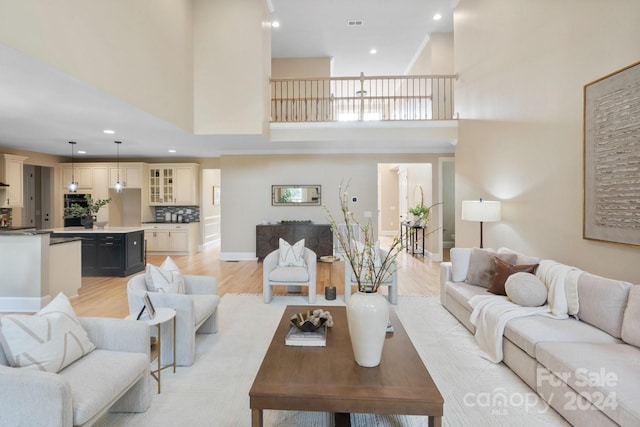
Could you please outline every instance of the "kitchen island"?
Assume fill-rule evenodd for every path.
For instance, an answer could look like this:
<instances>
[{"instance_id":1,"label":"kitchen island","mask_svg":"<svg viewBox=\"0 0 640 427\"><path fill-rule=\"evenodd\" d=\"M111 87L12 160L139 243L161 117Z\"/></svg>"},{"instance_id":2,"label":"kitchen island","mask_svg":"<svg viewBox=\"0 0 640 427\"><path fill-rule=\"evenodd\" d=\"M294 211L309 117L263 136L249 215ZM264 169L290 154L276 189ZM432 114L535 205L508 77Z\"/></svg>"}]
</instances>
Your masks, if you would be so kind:
<instances>
[{"instance_id":1,"label":"kitchen island","mask_svg":"<svg viewBox=\"0 0 640 427\"><path fill-rule=\"evenodd\" d=\"M0 270L2 274L2 280L0 284L0 312L36 312L48 303L54 297L61 292L70 297L76 296L81 285L81 243L79 239L70 238L50 239L50 231L37 231L31 228L21 227L13 227L0 229Z\"/></svg>"},{"instance_id":2,"label":"kitchen island","mask_svg":"<svg viewBox=\"0 0 640 427\"><path fill-rule=\"evenodd\" d=\"M124 277L143 270L145 266L144 233L142 227L111 227L87 229L82 227L66 227L62 228L51 229L51 238L67 238L71 237L80 238L82 245L82 276L119 276Z\"/></svg>"}]
</instances>

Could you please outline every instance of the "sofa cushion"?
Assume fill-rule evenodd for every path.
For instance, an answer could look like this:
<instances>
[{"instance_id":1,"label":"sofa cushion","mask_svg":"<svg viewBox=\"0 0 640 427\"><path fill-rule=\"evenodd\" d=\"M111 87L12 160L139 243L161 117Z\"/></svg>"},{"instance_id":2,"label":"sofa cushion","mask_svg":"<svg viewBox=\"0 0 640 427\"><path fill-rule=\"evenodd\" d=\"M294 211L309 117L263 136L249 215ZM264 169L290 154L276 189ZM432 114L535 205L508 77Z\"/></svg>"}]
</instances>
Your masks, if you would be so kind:
<instances>
[{"instance_id":1,"label":"sofa cushion","mask_svg":"<svg viewBox=\"0 0 640 427\"><path fill-rule=\"evenodd\" d=\"M572 318L564 319L555 319L550 317L538 315L518 318L510 320L505 327L504 336L519 347L526 352L532 357L536 358L537 344L544 342L580 342L603 343L607 344L620 343L621 341L602 331L585 323Z\"/></svg>"},{"instance_id":2,"label":"sofa cushion","mask_svg":"<svg viewBox=\"0 0 640 427\"><path fill-rule=\"evenodd\" d=\"M471 285L463 282L457 283L450 282L445 285L445 290L448 296L450 296L454 299L460 304L465 307L471 312L473 308L469 305L468 300L472 297L476 295L493 295L484 288L475 285Z\"/></svg>"},{"instance_id":3,"label":"sofa cushion","mask_svg":"<svg viewBox=\"0 0 640 427\"><path fill-rule=\"evenodd\" d=\"M627 303L629 291L632 285L626 282L605 278L585 272L580 276L578 283L578 294L579 308L578 317L582 320L620 339L624 313Z\"/></svg>"},{"instance_id":4,"label":"sofa cushion","mask_svg":"<svg viewBox=\"0 0 640 427\"><path fill-rule=\"evenodd\" d=\"M452 248L450 251L450 255L452 274L451 280L454 282L464 282L466 278L468 273L469 265L471 254L471 248Z\"/></svg>"},{"instance_id":5,"label":"sofa cushion","mask_svg":"<svg viewBox=\"0 0 640 427\"><path fill-rule=\"evenodd\" d=\"M505 283L505 290L507 295L511 301L519 305L529 307L534 307L543 305L547 299L547 289L544 283L537 278L534 274L525 272L516 272L508 277Z\"/></svg>"},{"instance_id":6,"label":"sofa cushion","mask_svg":"<svg viewBox=\"0 0 640 427\"><path fill-rule=\"evenodd\" d=\"M73 411L73 425L81 425L90 420L104 408L109 407L127 390L143 376L149 376L149 359L147 355L142 353L118 352L97 349L58 373L69 382L72 391Z\"/></svg>"},{"instance_id":7,"label":"sofa cushion","mask_svg":"<svg viewBox=\"0 0 640 427\"><path fill-rule=\"evenodd\" d=\"M68 299L64 294L60 293L47 305L34 315L8 315L0 317L0 343L11 366L28 369L33 369L55 373L94 350L95 346L89 339L86 332L80 323Z\"/></svg>"},{"instance_id":8,"label":"sofa cushion","mask_svg":"<svg viewBox=\"0 0 640 427\"><path fill-rule=\"evenodd\" d=\"M295 282L304 283L309 281L309 270L305 267L278 267L271 271L268 277L271 282Z\"/></svg>"},{"instance_id":9,"label":"sofa cushion","mask_svg":"<svg viewBox=\"0 0 640 427\"><path fill-rule=\"evenodd\" d=\"M640 394L640 364L640 349L626 344L612 344L548 342L539 344L536 353L539 362L567 383L570 387L592 403L618 424L625 426L640 425L640 407L637 401ZM538 379L539 384L550 379L542 377Z\"/></svg>"},{"instance_id":10,"label":"sofa cushion","mask_svg":"<svg viewBox=\"0 0 640 427\"><path fill-rule=\"evenodd\" d=\"M497 254L493 249L487 249L473 248L471 251L471 255L469 263L469 269L465 281L466 283L483 287L488 288L492 285L495 273L495 265L494 258L497 256L504 260L513 264L518 257L514 254L505 253L501 254Z\"/></svg>"},{"instance_id":11,"label":"sofa cushion","mask_svg":"<svg viewBox=\"0 0 640 427\"><path fill-rule=\"evenodd\" d=\"M145 275L145 284L149 292L173 293L185 294L185 286L184 277L178 267L172 259L171 257L167 257L163 263L158 267L151 264L147 264Z\"/></svg>"},{"instance_id":12,"label":"sofa cushion","mask_svg":"<svg viewBox=\"0 0 640 427\"><path fill-rule=\"evenodd\" d=\"M640 285L635 285L630 288L627 306L624 313L623 322L621 332L621 336L624 341L637 347L640 347Z\"/></svg>"},{"instance_id":13,"label":"sofa cushion","mask_svg":"<svg viewBox=\"0 0 640 427\"><path fill-rule=\"evenodd\" d=\"M531 264L515 265L503 260L497 256L494 257L495 267L495 272L493 281L491 285L488 289L488 291L497 295L501 295L506 296L507 294L505 290L505 283L508 277L513 274L519 272L530 273L534 273L537 266L537 264Z\"/></svg>"},{"instance_id":14,"label":"sofa cushion","mask_svg":"<svg viewBox=\"0 0 640 427\"><path fill-rule=\"evenodd\" d=\"M305 253L305 239L302 239L291 245L286 241L280 237L279 241L278 264L279 267L302 267L306 266L304 257Z\"/></svg>"}]
</instances>

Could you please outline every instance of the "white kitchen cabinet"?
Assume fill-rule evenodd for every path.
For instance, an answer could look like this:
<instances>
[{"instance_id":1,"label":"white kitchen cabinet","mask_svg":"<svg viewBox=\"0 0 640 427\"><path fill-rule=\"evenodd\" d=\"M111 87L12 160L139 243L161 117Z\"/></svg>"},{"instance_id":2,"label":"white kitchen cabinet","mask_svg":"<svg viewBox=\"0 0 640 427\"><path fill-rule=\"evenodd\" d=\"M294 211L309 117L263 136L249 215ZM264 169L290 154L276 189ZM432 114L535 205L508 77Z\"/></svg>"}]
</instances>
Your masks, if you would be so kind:
<instances>
[{"instance_id":1,"label":"white kitchen cabinet","mask_svg":"<svg viewBox=\"0 0 640 427\"><path fill-rule=\"evenodd\" d=\"M105 200L109 198L109 171L107 166L93 166L93 188L90 193L93 200ZM107 204L101 208L97 214L97 221L102 222L108 222L109 218L109 205Z\"/></svg>"},{"instance_id":2,"label":"white kitchen cabinet","mask_svg":"<svg viewBox=\"0 0 640 427\"><path fill-rule=\"evenodd\" d=\"M62 167L62 185L65 192L66 192L70 183L74 180L78 183L78 190L91 190L94 186L94 176L93 172L94 170L93 166L75 164L73 167L70 165L64 164Z\"/></svg>"},{"instance_id":3,"label":"white kitchen cabinet","mask_svg":"<svg viewBox=\"0 0 640 427\"><path fill-rule=\"evenodd\" d=\"M154 253L183 254L191 254L197 251L197 247L198 243L197 239L198 223L172 223L168 224L144 224L146 246L147 252Z\"/></svg>"},{"instance_id":4,"label":"white kitchen cabinet","mask_svg":"<svg viewBox=\"0 0 640 427\"><path fill-rule=\"evenodd\" d=\"M6 154L0 155L0 182L10 185L7 187L0 187L0 207L10 208L23 207L23 164L26 157Z\"/></svg>"},{"instance_id":5,"label":"white kitchen cabinet","mask_svg":"<svg viewBox=\"0 0 640 427\"><path fill-rule=\"evenodd\" d=\"M116 164L110 166L110 173L109 188L113 188L116 182L118 182L118 170L119 172L119 180L123 187L123 188L136 189L141 189L143 181L143 167L141 163L127 164L129 163L120 163L120 167Z\"/></svg>"},{"instance_id":6,"label":"white kitchen cabinet","mask_svg":"<svg viewBox=\"0 0 640 427\"><path fill-rule=\"evenodd\" d=\"M149 165L149 199L150 205L197 205L199 201L198 195L199 179L199 164L186 163L184 164L153 164Z\"/></svg>"}]
</instances>

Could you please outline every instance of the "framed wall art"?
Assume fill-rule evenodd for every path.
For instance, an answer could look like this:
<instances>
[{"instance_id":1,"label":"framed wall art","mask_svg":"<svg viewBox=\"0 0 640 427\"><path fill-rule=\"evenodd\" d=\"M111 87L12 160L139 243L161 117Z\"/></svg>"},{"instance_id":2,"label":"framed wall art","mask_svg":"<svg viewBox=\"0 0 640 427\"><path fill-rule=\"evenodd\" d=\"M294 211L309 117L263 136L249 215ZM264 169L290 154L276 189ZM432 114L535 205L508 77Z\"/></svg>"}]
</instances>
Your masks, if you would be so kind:
<instances>
[{"instance_id":1,"label":"framed wall art","mask_svg":"<svg viewBox=\"0 0 640 427\"><path fill-rule=\"evenodd\" d=\"M640 246L640 61L585 85L584 90L584 203L583 238L588 239Z\"/></svg>"}]
</instances>

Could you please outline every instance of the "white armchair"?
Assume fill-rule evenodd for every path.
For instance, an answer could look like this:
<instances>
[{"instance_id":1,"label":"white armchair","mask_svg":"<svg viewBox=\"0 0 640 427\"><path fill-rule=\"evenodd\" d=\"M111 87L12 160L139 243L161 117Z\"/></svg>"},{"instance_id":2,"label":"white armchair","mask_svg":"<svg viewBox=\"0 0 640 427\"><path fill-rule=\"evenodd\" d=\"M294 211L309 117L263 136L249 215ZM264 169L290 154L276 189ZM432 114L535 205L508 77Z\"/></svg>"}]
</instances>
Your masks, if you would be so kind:
<instances>
[{"instance_id":1,"label":"white armchair","mask_svg":"<svg viewBox=\"0 0 640 427\"><path fill-rule=\"evenodd\" d=\"M264 303L268 303L272 301L273 293L272 286L278 285L295 286L308 286L309 303L315 303L316 295L316 281L317 257L315 252L305 246L304 251L305 267L278 267L279 249L274 250L264 258L263 265L263 289Z\"/></svg>"},{"instance_id":2,"label":"white armchair","mask_svg":"<svg viewBox=\"0 0 640 427\"><path fill-rule=\"evenodd\" d=\"M0 426L58 426L63 427L92 425L106 412L145 412L150 405L151 397L149 366L149 328L145 323L121 319L80 317L79 321L96 349L56 373L10 367L3 350L0 345Z\"/></svg>"},{"instance_id":3,"label":"white armchair","mask_svg":"<svg viewBox=\"0 0 640 427\"><path fill-rule=\"evenodd\" d=\"M388 295L387 297L390 303L397 304L398 293L397 280L397 263L394 261L390 268L389 273L384 279L380 286L388 286ZM353 285L357 287L356 278L348 261L345 261L345 278L344 276L345 289L344 298L346 303L351 295ZM388 252L380 248L380 258L385 259Z\"/></svg>"},{"instance_id":4,"label":"white armchair","mask_svg":"<svg viewBox=\"0 0 640 427\"><path fill-rule=\"evenodd\" d=\"M154 307L167 307L176 310L176 365L181 366L191 366L195 359L195 333L213 334L218 331L217 314L220 298L217 294L217 281L214 277L190 275L184 275L185 283L185 294L148 292L145 282L145 274L139 274L130 279L127 286L127 293L130 313L138 315L143 306L143 296L147 291ZM162 345L163 363L172 364L173 328L162 328Z\"/></svg>"}]
</instances>

